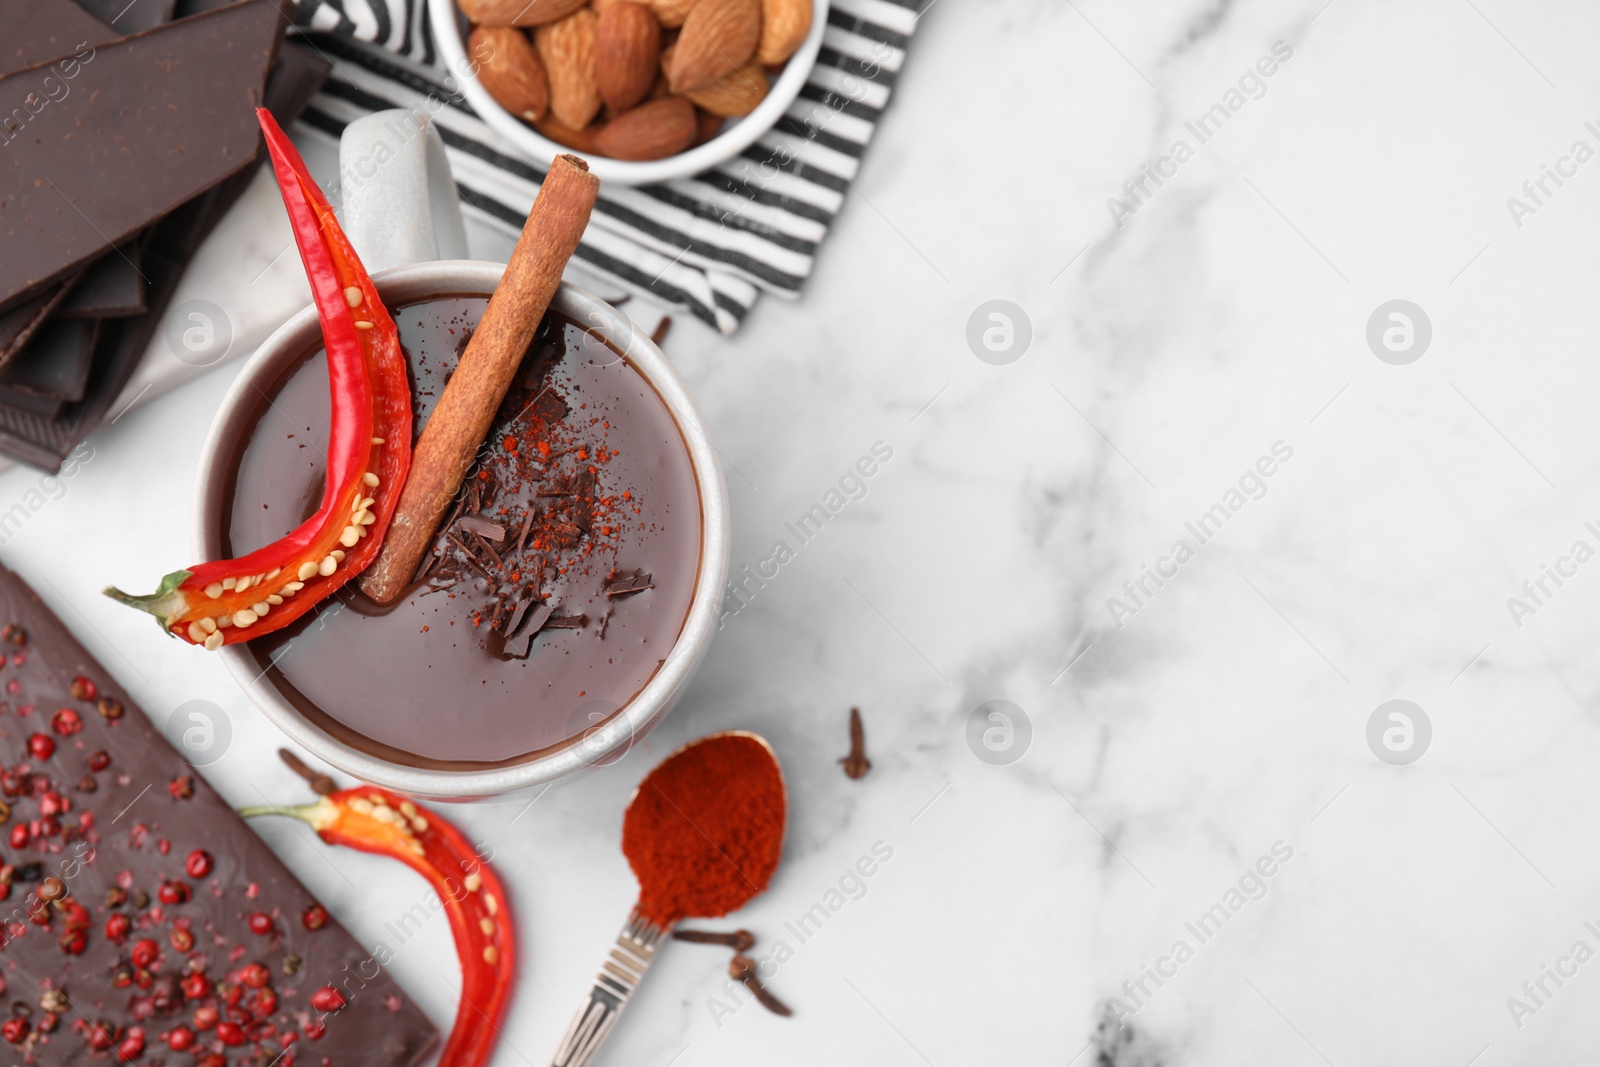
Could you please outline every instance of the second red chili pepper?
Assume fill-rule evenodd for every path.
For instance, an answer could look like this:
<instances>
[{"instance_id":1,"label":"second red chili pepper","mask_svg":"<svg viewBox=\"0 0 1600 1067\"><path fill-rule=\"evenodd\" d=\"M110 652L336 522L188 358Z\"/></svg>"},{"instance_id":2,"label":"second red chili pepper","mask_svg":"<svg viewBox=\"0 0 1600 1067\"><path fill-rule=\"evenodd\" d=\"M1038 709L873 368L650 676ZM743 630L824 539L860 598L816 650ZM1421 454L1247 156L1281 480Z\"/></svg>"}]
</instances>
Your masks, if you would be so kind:
<instances>
[{"instance_id":1,"label":"second red chili pepper","mask_svg":"<svg viewBox=\"0 0 1600 1067\"><path fill-rule=\"evenodd\" d=\"M462 985L456 1020L436 1067L483 1067L497 1042L516 969L516 939L502 884L480 853L455 827L399 795L369 785L323 795L313 804L290 807L254 807L241 810L246 817L273 814L298 818L310 824L325 842L398 859L423 876L440 899L450 924L462 970Z\"/></svg>"}]
</instances>

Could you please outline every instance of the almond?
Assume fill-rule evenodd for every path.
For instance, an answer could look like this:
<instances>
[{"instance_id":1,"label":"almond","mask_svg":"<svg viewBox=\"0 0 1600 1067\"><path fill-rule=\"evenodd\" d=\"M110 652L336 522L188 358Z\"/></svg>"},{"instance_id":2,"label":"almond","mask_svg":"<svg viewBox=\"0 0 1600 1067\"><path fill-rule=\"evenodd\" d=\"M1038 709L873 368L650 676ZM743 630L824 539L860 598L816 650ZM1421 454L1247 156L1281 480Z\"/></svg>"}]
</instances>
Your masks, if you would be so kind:
<instances>
[{"instance_id":1,"label":"almond","mask_svg":"<svg viewBox=\"0 0 1600 1067\"><path fill-rule=\"evenodd\" d=\"M676 28L683 25L688 14L695 4L696 0L645 0L663 26L667 28Z\"/></svg>"},{"instance_id":2,"label":"almond","mask_svg":"<svg viewBox=\"0 0 1600 1067\"><path fill-rule=\"evenodd\" d=\"M760 63L769 66L777 66L787 61L799 47L810 31L813 17L813 0L762 0L762 27L757 56Z\"/></svg>"},{"instance_id":3,"label":"almond","mask_svg":"<svg viewBox=\"0 0 1600 1067\"><path fill-rule=\"evenodd\" d=\"M660 50L660 24L648 8L642 4L619 0L605 6L598 17L595 48L595 79L602 101L615 113L625 112L646 97L656 79Z\"/></svg>"},{"instance_id":4,"label":"almond","mask_svg":"<svg viewBox=\"0 0 1600 1067\"><path fill-rule=\"evenodd\" d=\"M549 88L544 66L532 44L521 30L516 28L479 26L469 36L468 52L477 65L477 76L484 89L505 109L529 121L543 118L549 103Z\"/></svg>"},{"instance_id":5,"label":"almond","mask_svg":"<svg viewBox=\"0 0 1600 1067\"><path fill-rule=\"evenodd\" d=\"M552 115L548 115L534 124L535 129L545 137L563 146L585 154L597 154L597 150L594 129L574 129L563 124Z\"/></svg>"},{"instance_id":6,"label":"almond","mask_svg":"<svg viewBox=\"0 0 1600 1067\"><path fill-rule=\"evenodd\" d=\"M756 108L767 95L769 82L765 68L756 62L751 62L741 69L702 88L683 94L701 109L721 117L735 117L747 115Z\"/></svg>"},{"instance_id":7,"label":"almond","mask_svg":"<svg viewBox=\"0 0 1600 1067\"><path fill-rule=\"evenodd\" d=\"M583 7L589 0L458 0L459 9L472 23L482 26L537 26L560 19Z\"/></svg>"},{"instance_id":8,"label":"almond","mask_svg":"<svg viewBox=\"0 0 1600 1067\"><path fill-rule=\"evenodd\" d=\"M591 9L583 8L556 22L540 26L536 31L535 44L549 76L549 110L561 123L575 130L581 130L588 125L599 111L601 100L595 80L595 46L598 17Z\"/></svg>"},{"instance_id":9,"label":"almond","mask_svg":"<svg viewBox=\"0 0 1600 1067\"><path fill-rule=\"evenodd\" d=\"M754 55L761 35L761 0L697 0L687 17L676 45L668 73L673 92L682 93L702 88L738 70Z\"/></svg>"},{"instance_id":10,"label":"almond","mask_svg":"<svg viewBox=\"0 0 1600 1067\"><path fill-rule=\"evenodd\" d=\"M713 114L702 110L697 110L697 132L692 146L697 146L709 142L721 133L726 121L722 116Z\"/></svg>"},{"instance_id":11,"label":"almond","mask_svg":"<svg viewBox=\"0 0 1600 1067\"><path fill-rule=\"evenodd\" d=\"M624 113L602 126L595 135L595 146L600 153L621 160L642 161L662 159L676 154L689 147L697 133L698 123L694 106L686 99L679 97L667 97L643 104Z\"/></svg>"}]
</instances>

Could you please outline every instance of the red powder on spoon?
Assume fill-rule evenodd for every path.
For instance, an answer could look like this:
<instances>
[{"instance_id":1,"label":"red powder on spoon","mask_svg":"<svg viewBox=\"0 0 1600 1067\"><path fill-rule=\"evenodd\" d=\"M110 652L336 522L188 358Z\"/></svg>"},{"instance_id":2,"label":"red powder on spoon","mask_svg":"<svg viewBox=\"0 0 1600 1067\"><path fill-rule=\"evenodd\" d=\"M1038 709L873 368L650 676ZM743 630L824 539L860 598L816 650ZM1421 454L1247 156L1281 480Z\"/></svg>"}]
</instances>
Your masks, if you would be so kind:
<instances>
[{"instance_id":1,"label":"red powder on spoon","mask_svg":"<svg viewBox=\"0 0 1600 1067\"><path fill-rule=\"evenodd\" d=\"M739 908L768 885L780 857L786 816L786 792L778 763L766 743L749 734L719 734L691 744L668 758L644 779L625 812L622 848L642 888L637 910L662 930L686 917L719 917Z\"/></svg>"}]
</instances>

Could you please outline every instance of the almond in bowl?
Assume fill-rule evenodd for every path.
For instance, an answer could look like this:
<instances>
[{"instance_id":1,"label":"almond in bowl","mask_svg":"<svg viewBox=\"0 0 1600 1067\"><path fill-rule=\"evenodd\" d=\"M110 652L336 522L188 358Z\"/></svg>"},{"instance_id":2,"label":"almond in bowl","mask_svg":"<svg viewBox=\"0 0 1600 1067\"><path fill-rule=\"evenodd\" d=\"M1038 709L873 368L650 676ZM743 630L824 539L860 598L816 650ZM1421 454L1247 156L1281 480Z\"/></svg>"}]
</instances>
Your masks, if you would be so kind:
<instances>
[{"instance_id":1,"label":"almond in bowl","mask_svg":"<svg viewBox=\"0 0 1600 1067\"><path fill-rule=\"evenodd\" d=\"M568 148L593 158L639 164L694 159L693 170L649 168L601 174L606 180L655 181L691 173L734 155L758 137L796 96L820 45L824 0L434 0L436 33L440 6L448 4L453 38L439 32L447 63L459 40L466 95L485 119L539 159ZM480 89L496 107L486 110L473 92ZM721 153L698 152L713 142L726 145ZM509 130L503 116L516 117Z\"/></svg>"}]
</instances>

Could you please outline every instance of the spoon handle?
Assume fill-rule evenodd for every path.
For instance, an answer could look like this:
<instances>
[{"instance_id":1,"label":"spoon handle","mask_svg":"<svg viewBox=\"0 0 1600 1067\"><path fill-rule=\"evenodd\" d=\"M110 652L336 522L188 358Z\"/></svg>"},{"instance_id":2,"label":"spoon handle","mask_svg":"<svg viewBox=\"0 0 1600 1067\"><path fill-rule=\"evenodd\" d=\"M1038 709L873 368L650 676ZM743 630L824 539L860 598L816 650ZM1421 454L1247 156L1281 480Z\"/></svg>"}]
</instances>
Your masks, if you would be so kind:
<instances>
[{"instance_id":1,"label":"spoon handle","mask_svg":"<svg viewBox=\"0 0 1600 1067\"><path fill-rule=\"evenodd\" d=\"M658 945L665 931L650 923L635 908L617 938L614 946L599 971L586 1003L575 1016L551 1061L551 1067L584 1067L610 1032L652 962Z\"/></svg>"}]
</instances>

